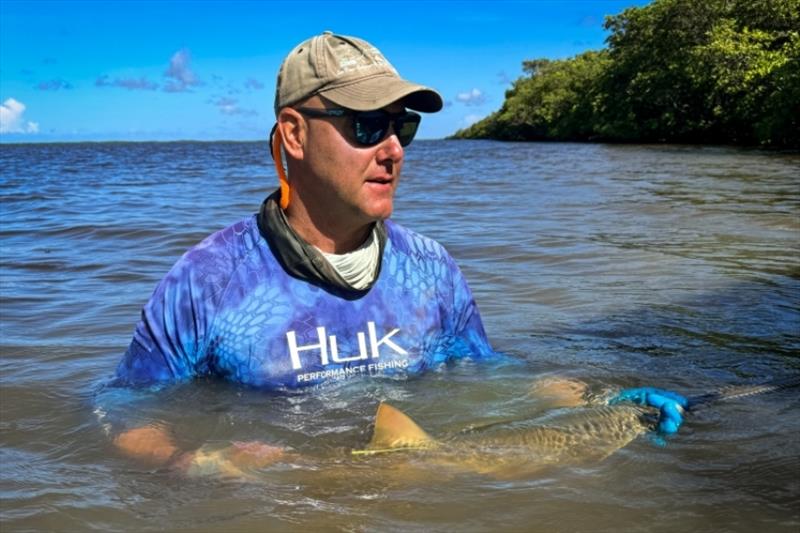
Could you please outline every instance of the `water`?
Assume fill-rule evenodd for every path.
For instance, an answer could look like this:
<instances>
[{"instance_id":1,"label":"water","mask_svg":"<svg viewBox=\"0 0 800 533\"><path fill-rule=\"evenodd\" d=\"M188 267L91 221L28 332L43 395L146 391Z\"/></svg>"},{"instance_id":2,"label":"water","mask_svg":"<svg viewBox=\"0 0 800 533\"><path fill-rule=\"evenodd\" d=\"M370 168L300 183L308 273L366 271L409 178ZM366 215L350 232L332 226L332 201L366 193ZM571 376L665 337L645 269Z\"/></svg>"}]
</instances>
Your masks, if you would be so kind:
<instances>
[{"instance_id":1,"label":"water","mask_svg":"<svg viewBox=\"0 0 800 533\"><path fill-rule=\"evenodd\" d=\"M0 279L0 520L4 531L19 530L367 530L700 531L797 531L800 526L800 404L796 388L714 405L690 417L678 436L662 447L643 436L607 459L508 480L467 473L400 471L385 460L352 460L346 450L364 445L378 401L388 400L411 415L433 435L445 435L471 424L522 415L546 418L550 413L526 393L537 375L560 374L582 379L598 394L621 386L656 385L694 395L728 385L767 381L800 374L800 156L728 148L424 141L409 146L394 219L443 243L457 259L473 289L494 347L526 361L525 366L487 369L467 364L405 382L352 381L318 391L277 396L206 381L155 392L130 392L115 400L126 424L157 422L169 425L183 447L257 439L291 447L310 462L266 469L255 482L183 478L171 472L150 469L118 455L95 412L97 393L126 348L140 309L160 278L183 251L211 232L252 213L277 182L264 143L100 144L1 146Z\"/></svg>"}]
</instances>

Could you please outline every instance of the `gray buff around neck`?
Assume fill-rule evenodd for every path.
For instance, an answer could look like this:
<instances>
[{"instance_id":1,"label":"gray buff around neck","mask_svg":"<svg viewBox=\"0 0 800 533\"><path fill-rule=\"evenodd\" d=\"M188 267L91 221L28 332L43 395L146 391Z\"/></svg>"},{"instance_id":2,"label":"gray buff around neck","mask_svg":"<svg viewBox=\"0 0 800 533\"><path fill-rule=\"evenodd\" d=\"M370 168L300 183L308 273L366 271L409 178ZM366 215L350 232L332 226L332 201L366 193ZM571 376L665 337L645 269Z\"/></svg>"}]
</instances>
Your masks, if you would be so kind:
<instances>
[{"instance_id":1,"label":"gray buff around neck","mask_svg":"<svg viewBox=\"0 0 800 533\"><path fill-rule=\"evenodd\" d=\"M260 233L265 238L271 249L286 271L292 276L341 294L346 297L358 297L369 291L379 277L383 252L387 237L384 224L380 221L375 223L374 233L379 245L379 256L371 282L365 287L361 289L354 288L342 277L317 248L307 243L292 229L279 205L279 189L265 199L257 216L257 220Z\"/></svg>"}]
</instances>

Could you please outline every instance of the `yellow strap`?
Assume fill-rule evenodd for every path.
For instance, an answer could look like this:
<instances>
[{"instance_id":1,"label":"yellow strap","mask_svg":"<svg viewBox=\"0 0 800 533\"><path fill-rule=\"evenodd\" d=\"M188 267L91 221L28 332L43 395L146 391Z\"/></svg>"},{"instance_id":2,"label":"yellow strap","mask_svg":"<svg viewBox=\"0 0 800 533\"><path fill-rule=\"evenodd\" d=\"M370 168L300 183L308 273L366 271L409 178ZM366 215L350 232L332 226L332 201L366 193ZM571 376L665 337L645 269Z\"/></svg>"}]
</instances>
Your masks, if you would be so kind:
<instances>
[{"instance_id":1,"label":"yellow strap","mask_svg":"<svg viewBox=\"0 0 800 533\"><path fill-rule=\"evenodd\" d=\"M420 446L412 447L404 446L402 447L379 449L350 450L352 455L374 455L386 453L406 451L412 450L416 450L429 449L431 446Z\"/></svg>"}]
</instances>

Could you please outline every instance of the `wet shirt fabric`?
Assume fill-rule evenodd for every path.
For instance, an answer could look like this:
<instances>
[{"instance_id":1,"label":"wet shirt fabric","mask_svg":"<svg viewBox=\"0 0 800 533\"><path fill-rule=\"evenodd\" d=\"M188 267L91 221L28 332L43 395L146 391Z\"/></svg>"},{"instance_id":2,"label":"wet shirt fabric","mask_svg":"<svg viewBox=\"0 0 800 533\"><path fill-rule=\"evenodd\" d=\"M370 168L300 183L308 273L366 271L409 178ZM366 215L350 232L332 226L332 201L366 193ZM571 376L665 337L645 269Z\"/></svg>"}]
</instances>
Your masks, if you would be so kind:
<instances>
[{"instance_id":1,"label":"wet shirt fabric","mask_svg":"<svg viewBox=\"0 0 800 533\"><path fill-rule=\"evenodd\" d=\"M457 265L441 245L390 221L383 222L385 237L379 275L369 290L346 293L316 281L300 279L287 272L260 230L257 214L212 235L186 253L163 279L144 308L131 343L117 370L117 383L132 385L161 383L203 376L216 376L247 385L271 389L300 387L359 376L397 376L412 375L460 358L482 359L493 355L471 292Z\"/></svg>"}]
</instances>

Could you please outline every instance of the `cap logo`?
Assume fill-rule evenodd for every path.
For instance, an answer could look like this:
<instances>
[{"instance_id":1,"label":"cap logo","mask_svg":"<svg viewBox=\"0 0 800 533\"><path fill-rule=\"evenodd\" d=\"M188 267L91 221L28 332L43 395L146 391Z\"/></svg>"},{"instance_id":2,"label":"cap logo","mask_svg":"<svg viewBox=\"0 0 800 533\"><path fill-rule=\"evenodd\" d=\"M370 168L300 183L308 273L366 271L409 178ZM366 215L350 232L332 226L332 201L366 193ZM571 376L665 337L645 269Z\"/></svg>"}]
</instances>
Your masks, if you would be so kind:
<instances>
[{"instance_id":1,"label":"cap logo","mask_svg":"<svg viewBox=\"0 0 800 533\"><path fill-rule=\"evenodd\" d=\"M363 49L359 49L348 46L342 46L337 49L338 69L337 76L338 76L378 66L390 69L393 73L398 74L395 70L375 47L367 47Z\"/></svg>"}]
</instances>

